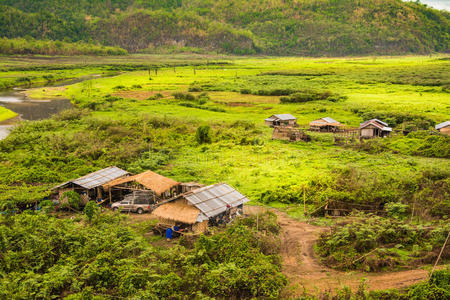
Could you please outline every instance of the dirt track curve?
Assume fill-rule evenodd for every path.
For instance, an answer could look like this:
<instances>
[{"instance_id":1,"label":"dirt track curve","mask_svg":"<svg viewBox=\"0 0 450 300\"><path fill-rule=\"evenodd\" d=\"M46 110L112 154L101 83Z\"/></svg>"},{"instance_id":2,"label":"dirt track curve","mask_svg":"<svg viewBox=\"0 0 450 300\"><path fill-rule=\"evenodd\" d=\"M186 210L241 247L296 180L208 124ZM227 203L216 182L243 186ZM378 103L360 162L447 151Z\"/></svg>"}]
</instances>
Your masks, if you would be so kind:
<instances>
[{"instance_id":1,"label":"dirt track curve","mask_svg":"<svg viewBox=\"0 0 450 300\"><path fill-rule=\"evenodd\" d=\"M320 294L324 292L332 291L347 285L355 292L364 277L366 280L367 289L372 290L399 288L405 287L426 279L429 273L425 270L419 269L393 272L373 273L366 273L358 271L348 272L337 271L329 268L319 263L314 251L314 245L319 237L320 233L328 230L328 227L321 227L298 221L289 217L285 214L276 210L272 210L277 214L279 222L283 230L281 239L282 243L281 254L283 262L283 272L289 279L293 296L300 296L305 290L313 294ZM249 207L246 212L251 214L265 209L261 207Z\"/></svg>"}]
</instances>

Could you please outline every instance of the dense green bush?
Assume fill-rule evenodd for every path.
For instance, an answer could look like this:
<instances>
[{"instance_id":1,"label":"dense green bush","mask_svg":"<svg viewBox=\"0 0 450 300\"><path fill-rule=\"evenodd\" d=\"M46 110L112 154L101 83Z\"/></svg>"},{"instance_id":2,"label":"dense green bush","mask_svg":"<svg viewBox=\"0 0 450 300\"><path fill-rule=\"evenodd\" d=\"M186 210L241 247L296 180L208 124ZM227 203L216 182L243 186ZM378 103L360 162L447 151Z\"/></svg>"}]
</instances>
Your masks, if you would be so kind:
<instances>
[{"instance_id":1,"label":"dense green bush","mask_svg":"<svg viewBox=\"0 0 450 300\"><path fill-rule=\"evenodd\" d=\"M280 103L302 103L312 101L321 100L325 100L329 101L334 102L347 99L347 97L332 93L333 92L327 91L321 91L307 90L303 90L305 91L300 91L289 95L289 96L280 98Z\"/></svg>"},{"instance_id":2,"label":"dense green bush","mask_svg":"<svg viewBox=\"0 0 450 300\"><path fill-rule=\"evenodd\" d=\"M208 237L202 236L189 248L177 245L170 248L154 247L145 240L144 235L131 228L121 215L100 214L93 225L88 225L69 219L59 219L42 214L25 213L7 218L0 215L0 252L2 256L0 263L0 298L57 298L62 295L74 298L86 297L100 294L104 297L145 298L194 298L199 295L214 297L249 298L253 297L268 298L277 298L286 283L286 277L280 273L280 258L275 254L279 248L279 241L276 236L276 217L261 215L258 221L258 231L254 220L240 221L223 231Z\"/></svg>"},{"instance_id":3,"label":"dense green bush","mask_svg":"<svg viewBox=\"0 0 450 300\"><path fill-rule=\"evenodd\" d=\"M304 203L303 193L305 192L305 199L308 204L314 204L317 209L328 203L329 209L360 210L381 210L386 209L388 213L400 217L410 213L414 205L416 215L424 216L447 216L450 212L450 172L443 168L426 169L415 177L401 177L391 174L377 174L354 168L339 168L333 170L329 176L319 176L310 179L309 183L301 186L293 184L264 190L260 193L259 201L266 203L278 202L285 203Z\"/></svg>"},{"instance_id":4,"label":"dense green bush","mask_svg":"<svg viewBox=\"0 0 450 300\"><path fill-rule=\"evenodd\" d=\"M361 269L369 271L378 271L386 268L390 269L397 266L410 267L415 264L430 263L436 259L450 229L450 225L444 222L428 226L407 224L400 220L373 216L361 216L350 221L339 223L333 226L331 232L322 234L317 246L318 252L324 263L331 267L342 269ZM450 253L445 251L442 258L449 257Z\"/></svg>"},{"instance_id":5,"label":"dense green bush","mask_svg":"<svg viewBox=\"0 0 450 300\"><path fill-rule=\"evenodd\" d=\"M128 55L127 51L118 47L107 47L99 45L84 43L71 43L58 41L38 40L27 38L28 39L20 38L11 39L5 38L0 38L0 54L6 54L10 55L15 54L27 55L31 54L54 55ZM52 80L52 77L46 77L47 80Z\"/></svg>"},{"instance_id":6,"label":"dense green bush","mask_svg":"<svg viewBox=\"0 0 450 300\"><path fill-rule=\"evenodd\" d=\"M85 206L83 210L83 211L89 222L91 222L94 217L100 212L100 209L95 201L89 201Z\"/></svg>"},{"instance_id":7,"label":"dense green bush","mask_svg":"<svg viewBox=\"0 0 450 300\"><path fill-rule=\"evenodd\" d=\"M76 210L80 210L82 205L81 197L80 196L77 192L73 191L67 191L62 194L61 199L62 200L61 207L63 208L67 207Z\"/></svg>"},{"instance_id":8,"label":"dense green bush","mask_svg":"<svg viewBox=\"0 0 450 300\"><path fill-rule=\"evenodd\" d=\"M407 136L396 136L389 138L368 140L361 143L354 143L348 146L355 149L365 151L369 153L376 154L388 151L409 155L443 158L450 158L450 137L445 135L440 135L434 132L423 130L411 131Z\"/></svg>"},{"instance_id":9,"label":"dense green bush","mask_svg":"<svg viewBox=\"0 0 450 300\"><path fill-rule=\"evenodd\" d=\"M207 143L211 143L211 130L210 126L206 125L205 126L201 126L197 128L196 135L196 139L197 143L202 144Z\"/></svg>"}]
</instances>

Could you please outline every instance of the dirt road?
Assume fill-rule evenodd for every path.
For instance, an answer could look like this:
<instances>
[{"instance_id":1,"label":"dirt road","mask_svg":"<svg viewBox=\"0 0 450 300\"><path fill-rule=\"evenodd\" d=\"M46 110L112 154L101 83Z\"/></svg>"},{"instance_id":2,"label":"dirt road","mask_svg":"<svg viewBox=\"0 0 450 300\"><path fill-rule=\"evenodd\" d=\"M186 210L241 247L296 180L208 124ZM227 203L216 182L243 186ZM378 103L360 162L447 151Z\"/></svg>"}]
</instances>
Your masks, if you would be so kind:
<instances>
[{"instance_id":1,"label":"dirt road","mask_svg":"<svg viewBox=\"0 0 450 300\"><path fill-rule=\"evenodd\" d=\"M289 278L292 296L300 296L305 290L309 293L318 295L324 292L336 290L345 286L350 287L353 291L357 290L363 278L367 279L366 280L367 289L372 290L399 288L405 287L426 279L428 274L425 270L419 269L395 272L371 273L366 273L358 271L348 272L337 271L320 264L318 259L314 251L314 245L318 238L321 232L328 231L327 227L316 226L295 220L283 213L276 210L272 210L278 215L278 220L283 229L281 254L283 262L283 272ZM257 212L261 212L265 208L248 206L246 212L252 214Z\"/></svg>"}]
</instances>

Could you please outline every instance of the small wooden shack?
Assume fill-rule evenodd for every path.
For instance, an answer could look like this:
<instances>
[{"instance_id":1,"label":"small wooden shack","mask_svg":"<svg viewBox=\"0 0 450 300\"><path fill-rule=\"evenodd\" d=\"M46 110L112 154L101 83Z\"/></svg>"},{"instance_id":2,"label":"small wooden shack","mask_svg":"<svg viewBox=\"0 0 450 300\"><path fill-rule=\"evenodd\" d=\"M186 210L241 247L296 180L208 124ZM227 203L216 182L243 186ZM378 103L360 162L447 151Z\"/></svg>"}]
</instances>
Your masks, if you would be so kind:
<instances>
[{"instance_id":1,"label":"small wooden shack","mask_svg":"<svg viewBox=\"0 0 450 300\"><path fill-rule=\"evenodd\" d=\"M323 117L325 118L318 119L310 122L310 131L325 132L336 132L341 131L344 127L344 125L337 121L329 117Z\"/></svg>"},{"instance_id":2,"label":"small wooden shack","mask_svg":"<svg viewBox=\"0 0 450 300\"><path fill-rule=\"evenodd\" d=\"M289 127L275 126L272 135L272 139L286 140L289 141L299 141L301 140L306 141L310 141L310 137L307 135L301 130L297 128Z\"/></svg>"},{"instance_id":3,"label":"small wooden shack","mask_svg":"<svg viewBox=\"0 0 450 300\"><path fill-rule=\"evenodd\" d=\"M61 199L62 193L69 191L74 191L80 194L83 203L86 204L90 200L94 200L100 202L104 200L104 196L106 196L102 187L105 184L113 180L125 178L130 175L128 172L114 166L113 166L94 172L73 180L70 180L52 188L52 193L51 198L58 201L62 201L65 199Z\"/></svg>"},{"instance_id":4,"label":"small wooden shack","mask_svg":"<svg viewBox=\"0 0 450 300\"><path fill-rule=\"evenodd\" d=\"M439 131L441 133L446 135L450 135L450 121L446 121L446 122L441 123L435 126L435 129Z\"/></svg>"},{"instance_id":5,"label":"small wooden shack","mask_svg":"<svg viewBox=\"0 0 450 300\"><path fill-rule=\"evenodd\" d=\"M181 195L175 199L161 204L151 213L158 217L161 223L167 226L176 226L185 231L191 231L195 233L205 232L209 226L228 223L235 217L243 214L243 204L250 200L227 184L222 183L212 185L199 188Z\"/></svg>"},{"instance_id":6,"label":"small wooden shack","mask_svg":"<svg viewBox=\"0 0 450 300\"><path fill-rule=\"evenodd\" d=\"M117 179L109 182L103 185L104 190L108 192L108 198L110 202L122 200L124 195L131 193L134 191L144 191L149 193L150 203L157 203L163 200L171 198L179 194L179 187L180 183L174 180L150 171L148 171L135 175Z\"/></svg>"},{"instance_id":7,"label":"small wooden shack","mask_svg":"<svg viewBox=\"0 0 450 300\"><path fill-rule=\"evenodd\" d=\"M388 124L384 122L377 119L371 119L360 124L359 131L360 138L365 139L367 139L379 137L387 137L392 132L392 128L388 127Z\"/></svg>"},{"instance_id":8,"label":"small wooden shack","mask_svg":"<svg viewBox=\"0 0 450 300\"><path fill-rule=\"evenodd\" d=\"M265 124L272 127L279 126L290 126L292 127L297 126L296 119L297 121L296 117L295 117L290 114L275 114L277 115L273 115L265 120Z\"/></svg>"}]
</instances>

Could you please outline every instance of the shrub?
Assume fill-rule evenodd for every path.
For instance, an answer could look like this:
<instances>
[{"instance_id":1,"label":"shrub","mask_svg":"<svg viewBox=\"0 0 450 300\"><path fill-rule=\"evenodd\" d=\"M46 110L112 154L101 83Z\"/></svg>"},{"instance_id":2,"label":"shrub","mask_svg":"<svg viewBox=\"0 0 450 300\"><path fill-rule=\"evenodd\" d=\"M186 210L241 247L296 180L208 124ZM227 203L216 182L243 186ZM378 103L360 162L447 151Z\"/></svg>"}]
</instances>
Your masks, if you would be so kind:
<instances>
[{"instance_id":1,"label":"shrub","mask_svg":"<svg viewBox=\"0 0 450 300\"><path fill-rule=\"evenodd\" d=\"M376 271L397 266L408 267L414 262L430 262L435 260L450 228L450 225L443 222L429 224L429 226L407 224L403 221L392 218L386 218L370 215L361 215L354 215L350 222L344 222L338 223L332 227L331 232L322 234L317 244L318 253L322 258L323 262L331 267L342 269L360 269L370 271ZM448 257L450 253L444 253L443 258Z\"/></svg>"},{"instance_id":2,"label":"shrub","mask_svg":"<svg viewBox=\"0 0 450 300\"><path fill-rule=\"evenodd\" d=\"M54 202L50 200L45 200L41 202L40 201L39 205L42 211L46 213L49 213L54 211L56 207Z\"/></svg>"},{"instance_id":3,"label":"shrub","mask_svg":"<svg viewBox=\"0 0 450 300\"><path fill-rule=\"evenodd\" d=\"M406 217L408 210L408 205L400 203L396 203L392 202L394 203L388 203L385 205L385 209L389 217L393 217L399 219L403 219Z\"/></svg>"},{"instance_id":4,"label":"shrub","mask_svg":"<svg viewBox=\"0 0 450 300\"><path fill-rule=\"evenodd\" d=\"M201 126L197 128L196 135L196 140L198 144L211 143L211 139L210 126L206 125L205 126Z\"/></svg>"},{"instance_id":5,"label":"shrub","mask_svg":"<svg viewBox=\"0 0 450 300\"><path fill-rule=\"evenodd\" d=\"M62 201L62 206L64 207L68 207L76 210L80 210L82 204L80 195L74 191L66 191L68 192L64 192L61 197Z\"/></svg>"},{"instance_id":6,"label":"shrub","mask_svg":"<svg viewBox=\"0 0 450 300\"><path fill-rule=\"evenodd\" d=\"M189 87L188 91L191 92L200 92L204 90L200 87L198 86L192 86L190 87Z\"/></svg>"},{"instance_id":7,"label":"shrub","mask_svg":"<svg viewBox=\"0 0 450 300\"><path fill-rule=\"evenodd\" d=\"M171 95L173 95L175 99L179 100L183 100L194 101L196 99L195 96L189 93L177 92L176 92Z\"/></svg>"},{"instance_id":8,"label":"shrub","mask_svg":"<svg viewBox=\"0 0 450 300\"><path fill-rule=\"evenodd\" d=\"M329 91L302 90L304 91L297 92L289 95L290 96L285 97L281 97L280 100L281 103L301 103L319 100L325 100L333 102L337 102L338 101L347 99L347 97L336 94L334 94Z\"/></svg>"},{"instance_id":9,"label":"shrub","mask_svg":"<svg viewBox=\"0 0 450 300\"><path fill-rule=\"evenodd\" d=\"M91 222L94 216L98 214L100 211L98 206L96 202L94 201L89 201L84 208L84 210L83 211L87 218L88 218L89 222Z\"/></svg>"}]
</instances>

